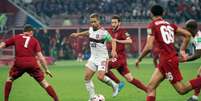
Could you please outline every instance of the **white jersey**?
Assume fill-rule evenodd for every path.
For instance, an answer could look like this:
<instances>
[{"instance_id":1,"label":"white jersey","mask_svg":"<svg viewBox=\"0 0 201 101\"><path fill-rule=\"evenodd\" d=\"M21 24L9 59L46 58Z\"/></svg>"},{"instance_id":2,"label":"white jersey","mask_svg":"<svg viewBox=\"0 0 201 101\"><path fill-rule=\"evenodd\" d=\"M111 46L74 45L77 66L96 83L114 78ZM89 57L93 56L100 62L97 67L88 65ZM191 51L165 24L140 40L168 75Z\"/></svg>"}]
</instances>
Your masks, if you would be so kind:
<instances>
[{"instance_id":1,"label":"white jersey","mask_svg":"<svg viewBox=\"0 0 201 101\"><path fill-rule=\"evenodd\" d=\"M201 31L200 32L199 30L194 38L194 44L196 48L196 50L197 50L201 49Z\"/></svg>"},{"instance_id":2,"label":"white jersey","mask_svg":"<svg viewBox=\"0 0 201 101\"><path fill-rule=\"evenodd\" d=\"M106 41L109 39L107 38L111 38L110 33L109 35L108 31L103 28L97 29L99 30L94 31L92 27L90 27L89 30L90 48L91 52L91 57L96 58L109 58L108 51L106 45Z\"/></svg>"}]
</instances>

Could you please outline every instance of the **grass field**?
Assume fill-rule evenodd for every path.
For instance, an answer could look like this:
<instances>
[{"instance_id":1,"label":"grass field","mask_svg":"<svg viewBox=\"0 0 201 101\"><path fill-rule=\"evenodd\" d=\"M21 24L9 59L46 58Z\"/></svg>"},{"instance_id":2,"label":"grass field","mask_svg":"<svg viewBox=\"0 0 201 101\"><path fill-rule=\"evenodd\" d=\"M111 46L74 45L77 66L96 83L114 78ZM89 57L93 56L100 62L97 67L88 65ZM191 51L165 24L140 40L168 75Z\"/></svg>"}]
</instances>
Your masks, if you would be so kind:
<instances>
[{"instance_id":1,"label":"grass field","mask_svg":"<svg viewBox=\"0 0 201 101\"><path fill-rule=\"evenodd\" d=\"M53 86L56 90L60 99L60 101L87 101L88 97L84 84L83 76L84 72L84 66L85 62L81 62L81 63L74 61L59 61L54 65L50 66L50 70L54 73L54 78L52 78L46 77L46 78ZM10 97L10 101L52 101L48 95L46 93L29 75L25 74L23 76L14 82L13 88ZM128 83L127 82L125 87L116 98L112 98L111 96L112 92L112 89L107 86L99 81L97 80L96 75L93 79L94 81L97 93L102 94L106 97L106 101L145 101L145 97L146 97L145 93ZM188 97L192 95L192 92L184 96L181 96L178 94L176 92L167 80L165 80L160 86L157 91L157 101L185 101ZM134 66L134 60L129 60L128 63L131 71L133 75L141 80L146 83L148 82L152 73L154 69L151 59L145 59L142 63L141 65L141 69L137 70ZM196 76L196 71L200 64L201 66L200 60L198 60L193 62L181 64L180 67L181 70L184 78L184 82ZM5 68L6 66L2 68L0 68L0 90L1 88L0 97L0 101L3 101L3 93L4 82L6 79L8 71L8 68ZM118 76L120 79L126 82L124 78L122 78L114 69L114 71Z\"/></svg>"}]
</instances>

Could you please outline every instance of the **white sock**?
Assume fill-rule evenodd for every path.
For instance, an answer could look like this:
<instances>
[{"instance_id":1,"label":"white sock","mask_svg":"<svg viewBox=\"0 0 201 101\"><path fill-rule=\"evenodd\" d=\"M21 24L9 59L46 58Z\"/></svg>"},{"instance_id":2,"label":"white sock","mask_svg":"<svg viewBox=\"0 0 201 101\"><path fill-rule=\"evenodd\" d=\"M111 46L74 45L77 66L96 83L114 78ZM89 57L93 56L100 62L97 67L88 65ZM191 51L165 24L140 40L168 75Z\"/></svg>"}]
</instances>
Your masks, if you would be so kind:
<instances>
[{"instance_id":1,"label":"white sock","mask_svg":"<svg viewBox=\"0 0 201 101\"><path fill-rule=\"evenodd\" d=\"M86 80L85 83L86 88L88 92L90 98L93 98L95 95L95 88L93 83L92 80Z\"/></svg>"},{"instance_id":2,"label":"white sock","mask_svg":"<svg viewBox=\"0 0 201 101\"><path fill-rule=\"evenodd\" d=\"M118 84L113 81L113 80L106 76L104 76L104 78L103 82L108 85L112 87L113 88L115 88Z\"/></svg>"}]
</instances>

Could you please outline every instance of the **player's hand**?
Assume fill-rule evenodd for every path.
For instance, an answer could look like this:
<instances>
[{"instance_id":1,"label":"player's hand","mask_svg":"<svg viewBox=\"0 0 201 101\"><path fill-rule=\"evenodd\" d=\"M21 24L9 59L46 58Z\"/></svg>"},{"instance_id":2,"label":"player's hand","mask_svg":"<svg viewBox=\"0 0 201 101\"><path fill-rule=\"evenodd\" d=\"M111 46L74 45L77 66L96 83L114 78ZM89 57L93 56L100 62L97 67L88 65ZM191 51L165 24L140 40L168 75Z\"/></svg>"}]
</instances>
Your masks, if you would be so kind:
<instances>
[{"instance_id":1,"label":"player's hand","mask_svg":"<svg viewBox=\"0 0 201 101\"><path fill-rule=\"evenodd\" d=\"M180 52L182 61L185 61L183 62L187 61L187 55L185 51L186 50L181 50Z\"/></svg>"},{"instance_id":2,"label":"player's hand","mask_svg":"<svg viewBox=\"0 0 201 101\"><path fill-rule=\"evenodd\" d=\"M69 36L73 37L77 37L78 35L78 33L73 33Z\"/></svg>"},{"instance_id":3,"label":"player's hand","mask_svg":"<svg viewBox=\"0 0 201 101\"><path fill-rule=\"evenodd\" d=\"M135 62L136 69L137 67L139 69L140 68L139 65L141 61L142 60L137 59Z\"/></svg>"},{"instance_id":4,"label":"player's hand","mask_svg":"<svg viewBox=\"0 0 201 101\"><path fill-rule=\"evenodd\" d=\"M44 72L52 78L53 76L51 72L47 69L47 70Z\"/></svg>"}]
</instances>

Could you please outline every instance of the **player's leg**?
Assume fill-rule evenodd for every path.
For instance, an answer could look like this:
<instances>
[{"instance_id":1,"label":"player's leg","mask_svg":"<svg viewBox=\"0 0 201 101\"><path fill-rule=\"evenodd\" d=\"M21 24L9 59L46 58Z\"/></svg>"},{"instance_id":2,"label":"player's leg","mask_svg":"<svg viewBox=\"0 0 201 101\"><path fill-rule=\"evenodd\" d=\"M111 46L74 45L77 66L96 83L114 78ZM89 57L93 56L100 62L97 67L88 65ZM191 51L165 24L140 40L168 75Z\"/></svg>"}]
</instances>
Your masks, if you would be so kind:
<instances>
[{"instance_id":1,"label":"player's leg","mask_svg":"<svg viewBox=\"0 0 201 101\"><path fill-rule=\"evenodd\" d=\"M9 72L9 75L5 83L4 92L4 101L9 101L9 97L12 87L13 81L20 77L24 72L24 71L18 68L14 67L12 67Z\"/></svg>"},{"instance_id":2,"label":"player's leg","mask_svg":"<svg viewBox=\"0 0 201 101\"><path fill-rule=\"evenodd\" d=\"M45 79L44 74L40 68L34 68L36 67L32 68L31 68L27 70L27 73L29 73L41 86L45 89L49 96L53 98L54 100L55 101L59 101L58 97L54 89Z\"/></svg>"},{"instance_id":3,"label":"player's leg","mask_svg":"<svg viewBox=\"0 0 201 101\"><path fill-rule=\"evenodd\" d=\"M111 70L108 70L107 74L106 72L106 76L107 76L113 80L114 82L115 80L115 83L119 84L120 82L120 81Z\"/></svg>"},{"instance_id":4,"label":"player's leg","mask_svg":"<svg viewBox=\"0 0 201 101\"><path fill-rule=\"evenodd\" d=\"M164 79L164 77L162 73L160 72L158 68L156 68L153 74L152 75L152 76L147 86L147 94L146 101L155 101L156 97L156 89L159 85Z\"/></svg>"},{"instance_id":5,"label":"player's leg","mask_svg":"<svg viewBox=\"0 0 201 101\"><path fill-rule=\"evenodd\" d=\"M107 70L107 62L103 60L101 61L103 62L99 62L102 64L98 64L98 69L97 76L99 80L113 88L114 91L112 96L115 97L113 96L117 96L119 90L118 89L118 84L116 83L110 78L105 75Z\"/></svg>"},{"instance_id":6,"label":"player's leg","mask_svg":"<svg viewBox=\"0 0 201 101\"><path fill-rule=\"evenodd\" d=\"M106 74L106 75L118 84L120 83L120 81L111 70L111 69L115 69L115 68L119 67L119 64L117 60L115 61L109 60L108 63L108 70Z\"/></svg>"},{"instance_id":7,"label":"player's leg","mask_svg":"<svg viewBox=\"0 0 201 101\"><path fill-rule=\"evenodd\" d=\"M198 101L198 97L200 93L200 90L201 88L198 88L194 89L194 95L190 97L187 101ZM201 77L200 74L201 76L200 72L201 74L201 66L198 70L198 74L197 78Z\"/></svg>"},{"instance_id":8,"label":"player's leg","mask_svg":"<svg viewBox=\"0 0 201 101\"><path fill-rule=\"evenodd\" d=\"M84 78L85 82L85 85L89 95L89 101L91 101L96 94L95 92L95 88L92 80L91 80L96 70L96 68L94 64L92 62L88 61L88 63L86 65Z\"/></svg>"},{"instance_id":9,"label":"player's leg","mask_svg":"<svg viewBox=\"0 0 201 101\"><path fill-rule=\"evenodd\" d=\"M127 65L125 65L117 69L120 74L130 83L140 89L144 91L145 92L147 92L147 89L145 85L139 80L133 77L128 68Z\"/></svg>"}]
</instances>

